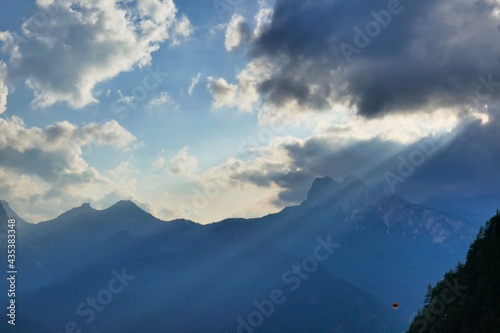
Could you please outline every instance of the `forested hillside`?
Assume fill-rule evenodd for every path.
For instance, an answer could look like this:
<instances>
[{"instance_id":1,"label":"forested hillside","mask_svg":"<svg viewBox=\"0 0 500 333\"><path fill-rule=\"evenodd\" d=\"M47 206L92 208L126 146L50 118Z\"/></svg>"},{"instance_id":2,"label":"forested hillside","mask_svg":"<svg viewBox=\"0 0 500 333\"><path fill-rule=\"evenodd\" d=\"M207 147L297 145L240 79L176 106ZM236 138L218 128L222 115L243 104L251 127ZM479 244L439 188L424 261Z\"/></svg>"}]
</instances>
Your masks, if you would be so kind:
<instances>
[{"instance_id":1,"label":"forested hillside","mask_svg":"<svg viewBox=\"0 0 500 333\"><path fill-rule=\"evenodd\" d=\"M430 287L424 303L424 308L418 313L410 327L409 333L489 333L500 332L500 211L497 211L496 215L487 222L485 227L481 227L477 237L469 249L465 264L459 263L455 270L446 273L443 280L437 283L434 288Z\"/></svg>"}]
</instances>

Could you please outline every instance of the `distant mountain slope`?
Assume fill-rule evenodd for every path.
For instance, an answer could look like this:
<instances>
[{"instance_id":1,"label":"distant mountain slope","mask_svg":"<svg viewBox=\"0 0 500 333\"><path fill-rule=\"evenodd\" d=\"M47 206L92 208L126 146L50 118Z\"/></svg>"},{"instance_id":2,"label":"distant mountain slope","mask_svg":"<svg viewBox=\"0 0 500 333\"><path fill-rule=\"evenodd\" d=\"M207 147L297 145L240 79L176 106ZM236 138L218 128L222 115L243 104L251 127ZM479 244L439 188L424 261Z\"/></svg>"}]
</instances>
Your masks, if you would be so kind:
<instances>
[{"instance_id":1,"label":"distant mountain slope","mask_svg":"<svg viewBox=\"0 0 500 333\"><path fill-rule=\"evenodd\" d=\"M110 271L123 268L137 276L137 280L106 309L106 313L88 325L89 332L141 332L141 327L153 331L184 332L235 332L238 316L245 316L254 311L253 301L267 299L271 290L284 287L283 274L313 254L319 238L340 244L334 253L319 264L316 273L301 282L303 287L287 296L288 302L278 307L275 313L260 326L259 332L293 332L288 323L294 323L297 332L324 332L399 333L407 326L403 323L420 305L427 283L438 280L440 272L465 256L465 250L473 236L470 227L463 221L392 196L384 196L373 192L357 178L349 177L339 182L326 177L315 179L304 203L261 218L249 219L230 219L208 225L200 225L186 220L162 221L143 211L130 201L122 201L105 210L95 210L88 203L69 211L50 221L41 223L21 232L26 241L20 243L21 248L31 248L20 260L22 271L19 300L25 304L22 317L56 331L65 325L62 321L75 316L75 307L83 300L100 290L110 280ZM396 300L402 305L396 313L390 305ZM49 312L56 312L59 316L51 316Z\"/></svg>"},{"instance_id":2,"label":"distant mountain slope","mask_svg":"<svg viewBox=\"0 0 500 333\"><path fill-rule=\"evenodd\" d=\"M500 205L500 192L485 195L469 197L434 198L429 198L422 203L422 205L441 212L473 222L475 226L479 227L480 226L493 215Z\"/></svg>"},{"instance_id":3,"label":"distant mountain slope","mask_svg":"<svg viewBox=\"0 0 500 333\"><path fill-rule=\"evenodd\" d=\"M222 248L184 253L173 253L131 261L124 260L120 266L102 263L85 266L60 282L20 296L19 300L30 320L41 321L53 331L59 331L68 320L75 320L83 331L96 332L183 332L187 333L206 332L236 332L239 323L237 318L242 317L247 323L250 313L257 311L254 301L262 303L270 298L270 293L276 289L282 289L286 302L275 306L275 312L264 320L256 332L339 332L338 327L342 325L350 332L365 332L371 328L373 333L400 333L404 323L389 307L345 281L335 278L320 268L295 291L291 291L290 284L284 284L281 278L283 273L298 262L294 258L267 250L249 249L236 256L223 256L228 249ZM126 273L135 277L123 292L114 296L115 300L92 321L87 323L76 313L75 308L88 297L95 297L96 293L107 286L113 267L125 267ZM59 316L51 316L56 311Z\"/></svg>"},{"instance_id":4,"label":"distant mountain slope","mask_svg":"<svg viewBox=\"0 0 500 333\"><path fill-rule=\"evenodd\" d=\"M489 333L500 332L500 213L498 210L496 215L487 222L486 227L481 229L476 239L470 247L465 264L458 264L456 269L446 273L443 280L430 290L426 298L426 306L418 314L411 325L409 333Z\"/></svg>"},{"instance_id":5,"label":"distant mountain slope","mask_svg":"<svg viewBox=\"0 0 500 333\"><path fill-rule=\"evenodd\" d=\"M398 312L407 317L417 310L421 303L427 284L438 280L444 267L451 268L457 260L462 260L475 232L466 222L409 202L394 196L384 196L375 194L363 183L354 177L349 177L340 183L326 177L316 179L311 188L305 201L298 206L285 208L282 212L255 219L230 219L217 224L215 229L205 241L213 243L230 242L235 249L262 242L270 242L282 251L294 256L306 255L318 235L329 235L342 245L337 256L325 263L326 268L333 274L356 285L373 294L390 305L396 298L402 305Z\"/></svg>"},{"instance_id":6,"label":"distant mountain slope","mask_svg":"<svg viewBox=\"0 0 500 333\"><path fill-rule=\"evenodd\" d=\"M162 221L147 213L130 201L121 201L106 209L102 210L93 209L88 203L62 214L55 219L34 225L29 230L19 233L19 237L23 237L27 240L21 248L36 248L31 251L31 256L20 258L20 264L24 263L24 259L28 259L32 263L26 263L24 270L25 274L39 276L36 280L30 282L28 288L35 288L52 283L54 279L59 279L79 268L82 264L99 259L112 256L118 253L123 254L126 250L131 257L143 256L167 250L174 251L180 251L207 234L206 227L187 220ZM150 249L146 252L140 251L146 247Z\"/></svg>"}]
</instances>

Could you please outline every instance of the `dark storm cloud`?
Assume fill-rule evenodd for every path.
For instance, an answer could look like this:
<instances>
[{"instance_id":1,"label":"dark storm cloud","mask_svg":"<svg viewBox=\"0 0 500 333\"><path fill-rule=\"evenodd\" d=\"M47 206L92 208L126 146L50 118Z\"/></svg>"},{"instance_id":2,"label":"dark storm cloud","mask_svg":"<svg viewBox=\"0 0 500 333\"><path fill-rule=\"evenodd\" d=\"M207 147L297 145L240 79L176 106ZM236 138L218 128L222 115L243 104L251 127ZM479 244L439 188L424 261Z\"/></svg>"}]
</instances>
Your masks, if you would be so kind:
<instances>
[{"instance_id":1,"label":"dark storm cloud","mask_svg":"<svg viewBox=\"0 0 500 333\"><path fill-rule=\"evenodd\" d=\"M292 169L301 171L289 172L274 178L273 181L282 188L275 204L287 204L300 202L305 199L309 188L316 177L328 176L339 181L351 175L359 177L371 185L377 185L383 180L382 171L389 160L403 149L401 145L388 141L376 139L361 141L339 148L322 139L316 138L307 139L303 144L292 144L284 146L292 162Z\"/></svg>"},{"instance_id":2,"label":"dark storm cloud","mask_svg":"<svg viewBox=\"0 0 500 333\"><path fill-rule=\"evenodd\" d=\"M230 179L245 183L251 183L260 187L270 187L272 183L280 186L280 191L274 203L279 206L299 203L304 200L313 180L318 177L328 176L337 180L341 180L350 175L356 175L371 184L377 184L383 181L383 171L391 167L387 162L402 150L403 146L390 141L384 141L377 139L358 141L340 146L334 145L327 139L314 137L299 143L288 143L281 146L289 158L284 168L280 163L274 164L262 164L257 168L252 167L248 171L244 167L233 172ZM379 171L376 175L372 174L374 169Z\"/></svg>"},{"instance_id":3,"label":"dark storm cloud","mask_svg":"<svg viewBox=\"0 0 500 333\"><path fill-rule=\"evenodd\" d=\"M307 192L306 190L310 187L312 182L317 175L311 173L307 171L293 171L279 176L274 179L274 182L281 187L281 191L279 193L277 198L274 203L279 206L283 204L288 205L291 203L296 203L300 202L304 200Z\"/></svg>"},{"instance_id":4,"label":"dark storm cloud","mask_svg":"<svg viewBox=\"0 0 500 333\"><path fill-rule=\"evenodd\" d=\"M470 121L450 135L439 137L428 137L409 145L403 145L388 141L373 139L336 149L321 139L310 139L301 145L290 145L286 147L295 168L299 169L303 178L302 184L297 184L291 181L281 183L282 191L279 196L283 204L304 200L308 187L303 185L317 177L327 175L339 181L351 174L360 178L369 185L382 193L398 195L416 202L432 197L477 196L500 192L500 125L499 112L491 111L489 123L483 124L479 121ZM283 175L284 180L289 175Z\"/></svg>"},{"instance_id":5,"label":"dark storm cloud","mask_svg":"<svg viewBox=\"0 0 500 333\"><path fill-rule=\"evenodd\" d=\"M500 193L500 110L499 105L493 105L490 110L490 121L484 125L480 120L469 119L451 133L444 135L427 137L408 145L376 138L361 141L357 140L344 144L333 144L328 137L313 137L301 142L283 144L281 148L288 154L287 168L265 166L250 173L244 171L238 175L240 181L250 182L258 186L267 187L274 183L280 187L280 192L274 202L277 206L289 205L299 203L305 199L311 184L316 177L328 176L339 181L350 175L355 175L375 190L381 193L397 195L415 202L419 202L431 197L478 196L493 193Z\"/></svg>"},{"instance_id":6,"label":"dark storm cloud","mask_svg":"<svg viewBox=\"0 0 500 333\"><path fill-rule=\"evenodd\" d=\"M357 109L358 113L368 117L373 117L392 112L412 112L424 109L431 111L439 107L463 107L464 97L473 93L478 77L491 75L494 82L500 81L500 67L498 61L500 54L500 32L498 28L500 21L493 15L495 4L489 1L443 0L432 1L388 0L363 1L359 0L325 0L321 1L277 0L271 24L254 42L250 54L253 59L262 57L273 63L276 69L271 76L259 85L259 89L267 103L281 107L292 100L304 107L321 110L329 107L332 100L344 100ZM491 93L487 99L497 96Z\"/></svg>"},{"instance_id":7,"label":"dark storm cloud","mask_svg":"<svg viewBox=\"0 0 500 333\"><path fill-rule=\"evenodd\" d=\"M492 118L488 124L482 125L478 122L472 122L464 126L449 143L443 145L424 162L421 166L417 167L411 176L406 178L404 183L398 185L395 193L407 197L422 198L431 197L476 196L500 192L500 120L497 112L497 118ZM392 163L392 171L398 164Z\"/></svg>"},{"instance_id":8,"label":"dark storm cloud","mask_svg":"<svg viewBox=\"0 0 500 333\"><path fill-rule=\"evenodd\" d=\"M0 150L0 167L5 167L22 174L33 174L47 181L55 181L57 177L54 166L56 165L57 157L52 154L47 154L41 150L37 149L30 149L23 152L22 153L14 149L8 147ZM59 157L60 163L62 165L63 160Z\"/></svg>"}]
</instances>

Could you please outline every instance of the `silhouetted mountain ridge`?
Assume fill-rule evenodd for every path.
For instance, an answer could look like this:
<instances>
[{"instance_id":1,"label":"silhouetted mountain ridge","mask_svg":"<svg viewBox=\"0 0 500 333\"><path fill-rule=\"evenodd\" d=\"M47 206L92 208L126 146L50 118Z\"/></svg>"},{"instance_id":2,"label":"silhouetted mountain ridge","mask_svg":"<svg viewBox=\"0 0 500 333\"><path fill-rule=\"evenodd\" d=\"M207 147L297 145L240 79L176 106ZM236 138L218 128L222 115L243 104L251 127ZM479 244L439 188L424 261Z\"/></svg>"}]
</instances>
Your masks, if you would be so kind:
<instances>
[{"instance_id":1,"label":"silhouetted mountain ridge","mask_svg":"<svg viewBox=\"0 0 500 333\"><path fill-rule=\"evenodd\" d=\"M302 332L309 325L314 333L346 329L350 332L364 332L374 326L373 333L399 333L403 328L403 319L416 309L427 282L437 280L437 268L445 267L460 258L460 248L467 244L467 226L464 222L395 197L376 194L357 178L351 176L339 182L325 176L314 181L304 203L261 218L245 219L229 219L208 225L201 225L187 220L161 221L129 201L121 201L104 210L96 210L86 203L51 220L35 225L29 234L36 249L28 260L23 260L24 283L20 298L25 301L51 299L45 295L66 295L64 300L53 300L48 304L30 303L31 319L57 331L63 323L47 314L48 308L74 316L73 307L86 297L86 293L102 288L96 282L109 280L109 270L124 267L141 279L113 310L117 319L114 324L96 320L89 329L98 332L121 332L127 327L144 327L151 331L172 331L195 332L199 331L216 332L235 330L236 318L254 311L252 301L265 299L274 288L288 288L282 279L285 272L313 254L319 240L341 244L330 257L318 264L317 272L303 282L304 288L289 294L289 302L260 328L261 332L292 331L287 323L296 322L296 332ZM342 304L349 301L349 297L359 300L346 308L352 314L340 315ZM403 305L398 313L393 312L390 305L397 298ZM192 321L193 310L198 314L196 323ZM371 318L364 323L362 317Z\"/></svg>"}]
</instances>

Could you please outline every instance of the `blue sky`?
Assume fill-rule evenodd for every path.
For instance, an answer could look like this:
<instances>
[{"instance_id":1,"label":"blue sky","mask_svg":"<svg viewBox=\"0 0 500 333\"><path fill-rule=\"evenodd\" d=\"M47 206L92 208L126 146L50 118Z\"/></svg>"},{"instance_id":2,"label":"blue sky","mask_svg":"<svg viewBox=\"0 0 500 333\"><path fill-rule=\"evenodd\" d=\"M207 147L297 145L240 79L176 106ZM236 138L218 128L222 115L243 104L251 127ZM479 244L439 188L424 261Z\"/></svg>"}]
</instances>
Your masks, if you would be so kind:
<instances>
[{"instance_id":1,"label":"blue sky","mask_svg":"<svg viewBox=\"0 0 500 333\"><path fill-rule=\"evenodd\" d=\"M374 187L388 188L388 172L396 175L402 157L413 152L425 139L432 139L440 147L391 191L418 202L432 195L443 196L471 189L471 196L494 192L499 178L493 166L499 158L496 146L483 143L495 140L497 93L498 55L498 2L485 0L476 2L443 0L432 4L392 0L369 3L328 0L323 2L218 0L214 1L181 1L157 0L115 1L40 0L4 4L0 16L0 195L31 222L49 219L85 201L102 210L120 199L130 199L162 219L185 217L204 223L234 216L250 217L263 215L302 201L314 177L329 176L339 180L352 173ZM471 139L470 152L452 154L465 138ZM452 178L446 168L457 169ZM477 164L468 166L466 160L477 160ZM441 190L432 191L437 180Z\"/></svg>"}]
</instances>

